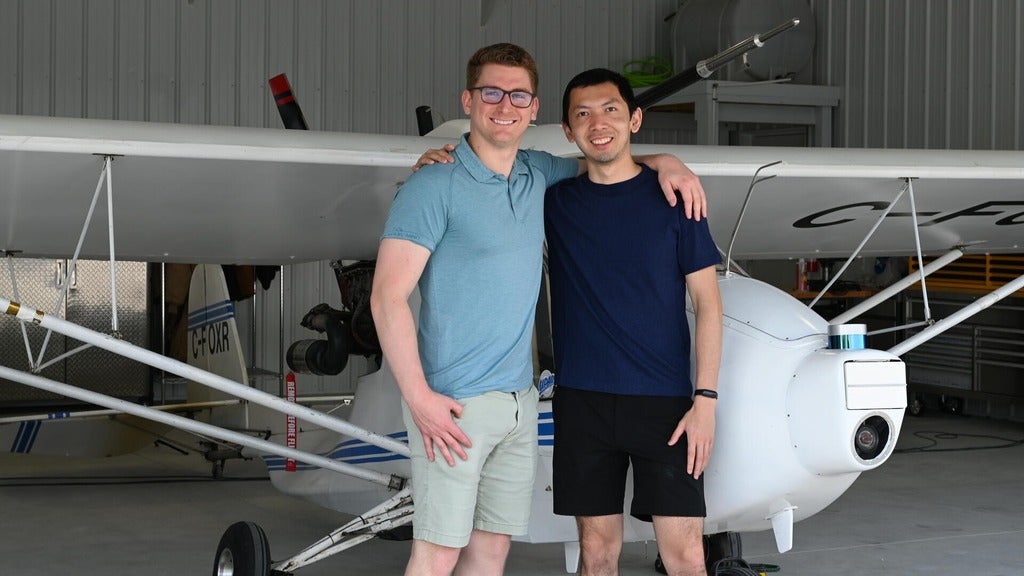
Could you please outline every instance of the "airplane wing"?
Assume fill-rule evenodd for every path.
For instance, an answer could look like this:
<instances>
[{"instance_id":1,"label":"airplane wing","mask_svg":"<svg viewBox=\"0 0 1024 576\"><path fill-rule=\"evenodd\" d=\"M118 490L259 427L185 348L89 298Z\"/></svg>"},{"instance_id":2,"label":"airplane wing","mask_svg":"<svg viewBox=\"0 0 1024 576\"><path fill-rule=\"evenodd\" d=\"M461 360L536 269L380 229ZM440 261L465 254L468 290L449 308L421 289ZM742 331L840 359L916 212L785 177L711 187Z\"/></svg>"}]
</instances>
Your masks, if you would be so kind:
<instances>
[{"instance_id":1,"label":"airplane wing","mask_svg":"<svg viewBox=\"0 0 1024 576\"><path fill-rule=\"evenodd\" d=\"M114 156L112 172L114 226L117 258L128 260L260 264L282 264L312 260L373 258L390 201L422 151L452 141L466 123L442 126L429 137L336 133L0 115L0 251L16 251L28 257L63 257L72 254L96 188L105 155ZM1024 232L1024 152L711 147L636 145L634 153L672 152L699 174L709 196L712 231L722 249L727 246L754 175L760 167L776 162L759 176L775 176L755 186L735 244L733 259L848 256L911 178L923 251L931 253L981 241L978 252L1019 252ZM915 252L909 195L905 193L864 248L864 255L901 255ZM557 126L540 126L529 130L523 145L562 155L579 155ZM101 202L82 248L83 258L107 257L106 210Z\"/></svg>"},{"instance_id":2,"label":"airplane wing","mask_svg":"<svg viewBox=\"0 0 1024 576\"><path fill-rule=\"evenodd\" d=\"M339 134L262 129L0 115L0 249L31 257L65 257L73 252L97 185L105 154L114 156L112 172L116 256L125 260L220 263L276 264L346 257L356 259L374 257L387 210L396 190L426 146L439 147L445 140L359 134ZM82 249L82 258L105 258L108 254L105 202L101 201Z\"/></svg>"},{"instance_id":3,"label":"airplane wing","mask_svg":"<svg viewBox=\"0 0 1024 576\"><path fill-rule=\"evenodd\" d=\"M700 176L708 197L710 222L714 238L723 251L727 247L755 175L764 180L754 187L735 244L733 259L773 259L799 257L848 257L865 237L910 178L912 183L922 248L925 253L943 252L955 246L979 244L974 250L987 253L1021 252L1024 241L1024 151L902 150L755 147L633 145L633 154L674 153ZM909 192L903 194L862 250L862 255L893 256L916 253ZM567 142L559 126L543 126L527 133L523 146L542 149L561 155L579 154L574 145Z\"/></svg>"}]
</instances>

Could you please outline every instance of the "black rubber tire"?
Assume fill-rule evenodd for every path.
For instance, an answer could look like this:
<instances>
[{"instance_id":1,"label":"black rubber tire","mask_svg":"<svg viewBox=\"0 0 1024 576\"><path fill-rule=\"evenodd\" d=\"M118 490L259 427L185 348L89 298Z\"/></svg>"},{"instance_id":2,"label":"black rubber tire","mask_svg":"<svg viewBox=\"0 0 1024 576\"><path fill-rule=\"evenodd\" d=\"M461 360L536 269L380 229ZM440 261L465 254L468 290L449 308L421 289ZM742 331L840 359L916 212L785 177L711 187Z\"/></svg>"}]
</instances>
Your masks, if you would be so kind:
<instances>
[{"instance_id":1,"label":"black rubber tire","mask_svg":"<svg viewBox=\"0 0 1024 576\"><path fill-rule=\"evenodd\" d=\"M917 417L922 415L924 411L924 404L921 398L917 396L913 396L908 402L907 411L909 415Z\"/></svg>"},{"instance_id":2,"label":"black rubber tire","mask_svg":"<svg viewBox=\"0 0 1024 576\"><path fill-rule=\"evenodd\" d=\"M224 533L219 543L215 557L212 576L269 576L271 562L269 542L262 528L253 522L241 521L231 525Z\"/></svg>"}]
</instances>

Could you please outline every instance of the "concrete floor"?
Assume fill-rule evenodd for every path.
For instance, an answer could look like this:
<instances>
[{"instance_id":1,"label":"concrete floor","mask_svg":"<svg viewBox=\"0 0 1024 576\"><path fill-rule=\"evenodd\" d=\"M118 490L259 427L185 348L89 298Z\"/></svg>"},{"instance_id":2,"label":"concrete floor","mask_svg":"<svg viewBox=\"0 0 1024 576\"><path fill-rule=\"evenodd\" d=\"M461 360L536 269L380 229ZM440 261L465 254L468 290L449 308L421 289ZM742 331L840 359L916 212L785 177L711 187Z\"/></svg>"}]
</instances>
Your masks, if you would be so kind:
<instances>
[{"instance_id":1,"label":"concrete floor","mask_svg":"<svg viewBox=\"0 0 1024 576\"><path fill-rule=\"evenodd\" d=\"M129 456L89 461L31 456L0 455L0 575L144 575L210 574L216 546L224 529L236 520L253 520L265 528L275 558L293 554L343 523L337 514L277 493L255 463L229 463L224 481L209 480L209 467L194 456L182 456L166 448L152 447ZM897 453L877 471L866 473L832 507L796 526L794 550L779 556L770 533L745 534L743 542L747 561L779 565L784 576L966 574L992 576L1024 575L1024 445L1001 449ZM936 448L974 448L1006 443L1002 440L967 435L987 435L1016 440L1024 439L1024 425L975 418L934 415L907 419L898 448L924 447L932 442L914 434L932 431L959 435L939 439ZM408 542L372 541L297 572L307 576L401 574L408 553ZM507 575L564 575L561 545L514 544ZM626 545L621 564L622 575L653 575L654 543Z\"/></svg>"}]
</instances>

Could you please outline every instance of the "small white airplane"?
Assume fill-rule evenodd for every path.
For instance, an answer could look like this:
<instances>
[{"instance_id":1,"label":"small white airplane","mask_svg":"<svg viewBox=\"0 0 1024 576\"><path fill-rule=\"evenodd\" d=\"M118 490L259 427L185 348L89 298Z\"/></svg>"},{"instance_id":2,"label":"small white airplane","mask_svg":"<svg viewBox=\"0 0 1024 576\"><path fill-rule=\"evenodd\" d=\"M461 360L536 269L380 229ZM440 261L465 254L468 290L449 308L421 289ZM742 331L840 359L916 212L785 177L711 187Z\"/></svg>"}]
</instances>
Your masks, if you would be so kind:
<instances>
[{"instance_id":1,"label":"small white airplane","mask_svg":"<svg viewBox=\"0 0 1024 576\"><path fill-rule=\"evenodd\" d=\"M1020 252L1024 233L1024 152L637 146L635 153L671 152L699 174L710 198L710 223L728 263L719 275L725 326L715 451L706 474L708 535L773 529L780 552L793 546L793 524L826 508L863 473L884 463L896 445L907 400L903 354L1024 285L1023 275L945 320L925 319L922 330L886 351L865 347L863 328L852 323L860 314L971 250L998 253ZM391 199L421 152L450 142L467 128L465 122L446 123L426 137L393 136L11 116L0 116L0 251L8 257L104 258L140 261L255 264L372 259ZM190 296L193 365L182 363L119 340L114 307L111 334L96 333L19 302L18 294L0 294L1 321L59 333L187 378L216 391L190 411L217 405L221 427L48 380L32 372L0 366L0 377L240 447L243 454L263 456L275 487L357 517L292 558L271 562L267 537L257 525L241 521L228 528L216 551L214 574L286 574L411 521L408 455L397 387L386 365L361 377L346 420L251 388L240 359L232 312L218 268L200 266ZM748 277L733 261L806 257L940 255L934 262L838 317L827 320L788 293ZM303 323L332 336L319 344L299 343L290 357L310 369L331 371L351 353L373 353L353 316L366 305L368 264L343 272L361 287L346 311L313 310ZM550 402L540 403L540 458L528 542L565 542L567 572L576 569L579 551L573 519L552 515L550 483L553 430ZM36 417L0 422L0 437L24 444L71 420ZM530 128L523 146L565 155L579 154L557 125ZM107 234L86 234L96 205L106 195ZM653 540L651 525L627 518L627 540ZM272 429L266 439L233 431L238 427ZM35 431L25 431L24 421L36 422Z\"/></svg>"}]
</instances>

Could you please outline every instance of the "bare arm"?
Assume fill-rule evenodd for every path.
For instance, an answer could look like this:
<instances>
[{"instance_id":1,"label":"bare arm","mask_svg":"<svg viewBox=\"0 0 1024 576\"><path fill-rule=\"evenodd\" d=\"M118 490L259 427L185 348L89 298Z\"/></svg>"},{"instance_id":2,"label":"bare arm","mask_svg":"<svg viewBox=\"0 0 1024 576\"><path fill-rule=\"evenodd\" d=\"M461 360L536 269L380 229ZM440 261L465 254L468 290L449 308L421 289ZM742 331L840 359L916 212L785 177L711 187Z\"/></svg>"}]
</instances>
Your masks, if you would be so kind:
<instances>
[{"instance_id":1,"label":"bare arm","mask_svg":"<svg viewBox=\"0 0 1024 576\"><path fill-rule=\"evenodd\" d=\"M721 356L722 328L722 306L717 281L717 274L713 265L686 275L686 283L695 314L695 329L694 340L696 363L694 389L716 390ZM669 441L669 445L674 445L685 431L687 438L687 473L697 478L705 471L712 452L715 430L715 407L718 400L695 395L693 407L682 418Z\"/></svg>"},{"instance_id":2,"label":"bare arm","mask_svg":"<svg viewBox=\"0 0 1024 576\"><path fill-rule=\"evenodd\" d=\"M667 201L670 206L675 206L677 201L677 190L683 199L685 216L698 221L707 215L707 199L699 178L678 158L670 154L634 156L634 161L645 165L658 172L660 185ZM416 172L423 166L436 163L450 163L455 161L451 154L455 146L447 143L442 149L427 149L411 169ZM587 171L586 160L578 159L578 175Z\"/></svg>"},{"instance_id":3,"label":"bare arm","mask_svg":"<svg viewBox=\"0 0 1024 576\"><path fill-rule=\"evenodd\" d=\"M464 461L467 457L462 446L471 447L471 442L453 419L461 416L462 405L453 399L433 391L429 388L419 357L414 319L408 300L422 273L430 254L426 248L407 240L385 238L380 245L371 296L371 309L382 349L415 423L422 435L428 459L433 461L435 444L449 465L453 466L455 462L451 452L455 452Z\"/></svg>"}]
</instances>

